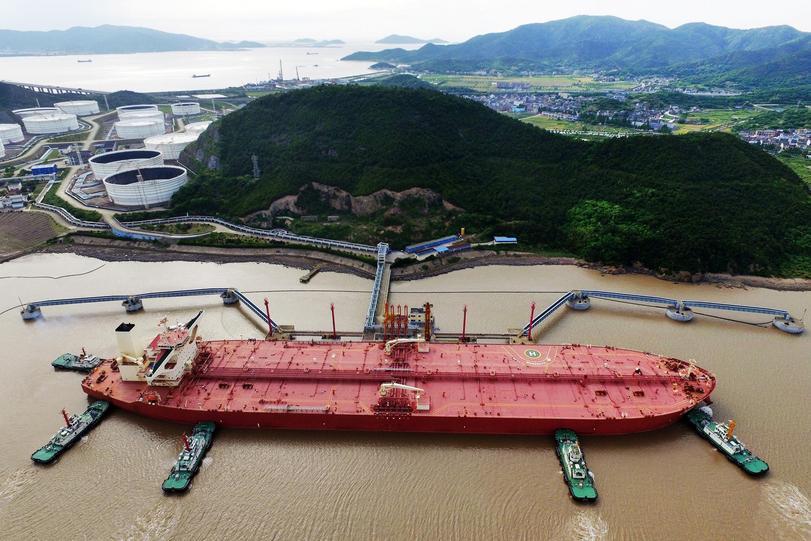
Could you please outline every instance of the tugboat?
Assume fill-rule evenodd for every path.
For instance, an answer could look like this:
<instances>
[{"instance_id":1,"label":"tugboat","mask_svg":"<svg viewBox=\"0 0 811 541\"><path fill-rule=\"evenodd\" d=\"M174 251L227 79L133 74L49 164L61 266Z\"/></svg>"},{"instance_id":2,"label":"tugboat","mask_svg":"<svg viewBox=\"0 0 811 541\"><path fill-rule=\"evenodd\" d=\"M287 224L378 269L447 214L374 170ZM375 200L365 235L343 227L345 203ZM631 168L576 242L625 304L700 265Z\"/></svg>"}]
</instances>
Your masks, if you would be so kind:
<instances>
[{"instance_id":1,"label":"tugboat","mask_svg":"<svg viewBox=\"0 0 811 541\"><path fill-rule=\"evenodd\" d=\"M718 449L732 462L752 476L760 476L769 471L769 466L764 460L752 454L740 440L733 435L735 421L731 420L725 423L717 423L712 416L712 411L707 405L687 412L686 418L694 427L698 433Z\"/></svg>"},{"instance_id":2,"label":"tugboat","mask_svg":"<svg viewBox=\"0 0 811 541\"><path fill-rule=\"evenodd\" d=\"M70 416L63 408L62 414L66 424L53 436L49 442L31 455L32 461L42 464L50 464L60 455L71 447L84 435L95 427L109 408L109 402L99 400L92 403L83 414Z\"/></svg>"},{"instance_id":3,"label":"tugboat","mask_svg":"<svg viewBox=\"0 0 811 541\"><path fill-rule=\"evenodd\" d=\"M168 477L164 482L162 486L163 491L167 493L187 491L190 486L192 478L198 471L204 457L212 443L215 426L214 422L201 422L194 427L191 437L183 436L183 447Z\"/></svg>"},{"instance_id":4,"label":"tugboat","mask_svg":"<svg viewBox=\"0 0 811 541\"><path fill-rule=\"evenodd\" d=\"M55 369L70 370L87 373L91 371L102 362L102 359L94 355L87 354L83 348L79 356L69 353L65 353L54 360L51 364Z\"/></svg>"},{"instance_id":5,"label":"tugboat","mask_svg":"<svg viewBox=\"0 0 811 541\"><path fill-rule=\"evenodd\" d=\"M597 500L597 494L594 484L592 472L588 468L584 456L580 448L577 436L573 431L566 429L560 429L555 431L556 453L562 466L564 480L573 499L582 502L593 502Z\"/></svg>"}]
</instances>

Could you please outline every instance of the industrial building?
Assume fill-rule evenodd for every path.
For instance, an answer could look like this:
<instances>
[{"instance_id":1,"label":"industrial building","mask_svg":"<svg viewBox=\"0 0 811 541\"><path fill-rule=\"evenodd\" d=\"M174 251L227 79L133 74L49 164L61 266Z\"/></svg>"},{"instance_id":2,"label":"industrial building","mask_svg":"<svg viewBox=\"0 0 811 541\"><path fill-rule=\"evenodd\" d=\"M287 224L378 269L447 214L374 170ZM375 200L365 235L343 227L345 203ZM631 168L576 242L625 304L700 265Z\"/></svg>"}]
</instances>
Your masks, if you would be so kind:
<instances>
[{"instance_id":1,"label":"industrial building","mask_svg":"<svg viewBox=\"0 0 811 541\"><path fill-rule=\"evenodd\" d=\"M131 207L145 207L167 203L175 192L181 188L188 180L186 169L177 166L166 165L162 166L142 167L136 169L123 171L104 178L104 186L111 201L117 205Z\"/></svg>"},{"instance_id":2,"label":"industrial building","mask_svg":"<svg viewBox=\"0 0 811 541\"><path fill-rule=\"evenodd\" d=\"M152 105L142 104L140 105L130 105L118 107L116 108L119 120L123 120L129 117L135 116L146 113L161 113L161 119L164 115L160 111L157 105Z\"/></svg>"},{"instance_id":3,"label":"industrial building","mask_svg":"<svg viewBox=\"0 0 811 541\"><path fill-rule=\"evenodd\" d=\"M0 142L5 144L22 142L24 139L22 128L19 124L0 124Z\"/></svg>"},{"instance_id":4,"label":"industrial building","mask_svg":"<svg viewBox=\"0 0 811 541\"><path fill-rule=\"evenodd\" d=\"M176 116L181 116L196 115L201 113L201 108L199 102L179 102L171 105L172 114Z\"/></svg>"},{"instance_id":5,"label":"industrial building","mask_svg":"<svg viewBox=\"0 0 811 541\"><path fill-rule=\"evenodd\" d=\"M60 109L62 112L72 114L79 116L86 116L100 113L100 109L97 101L93 100L77 100L71 101L58 102L54 104L56 108Z\"/></svg>"},{"instance_id":6,"label":"industrial building","mask_svg":"<svg viewBox=\"0 0 811 541\"><path fill-rule=\"evenodd\" d=\"M32 135L49 134L57 134L79 129L79 124L76 115L59 112L53 113L33 114L22 118L23 124L27 132Z\"/></svg>"},{"instance_id":7,"label":"industrial building","mask_svg":"<svg viewBox=\"0 0 811 541\"><path fill-rule=\"evenodd\" d=\"M116 122L114 127L119 138L124 139L144 139L153 136L165 133L165 126L162 119L149 118L145 119L127 118L127 119Z\"/></svg>"},{"instance_id":8,"label":"industrial building","mask_svg":"<svg viewBox=\"0 0 811 541\"><path fill-rule=\"evenodd\" d=\"M143 140L145 148L160 151L165 159L170 160L177 160L185 147L197 140L199 136L199 132L176 132L149 137Z\"/></svg>"},{"instance_id":9,"label":"industrial building","mask_svg":"<svg viewBox=\"0 0 811 541\"><path fill-rule=\"evenodd\" d=\"M135 169L141 167L146 167L159 166L163 165L163 157L159 151L142 149L140 150L124 150L105 153L93 156L88 161L95 176L99 179L103 179L119 172Z\"/></svg>"}]
</instances>

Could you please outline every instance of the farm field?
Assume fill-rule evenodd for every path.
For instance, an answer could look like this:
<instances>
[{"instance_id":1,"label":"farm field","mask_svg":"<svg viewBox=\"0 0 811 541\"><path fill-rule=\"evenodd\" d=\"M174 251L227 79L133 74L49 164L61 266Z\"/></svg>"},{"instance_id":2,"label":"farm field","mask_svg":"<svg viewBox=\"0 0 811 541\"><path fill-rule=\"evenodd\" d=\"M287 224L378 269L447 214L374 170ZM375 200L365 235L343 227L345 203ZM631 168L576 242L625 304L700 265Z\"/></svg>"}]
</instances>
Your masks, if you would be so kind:
<instances>
[{"instance_id":1,"label":"farm field","mask_svg":"<svg viewBox=\"0 0 811 541\"><path fill-rule=\"evenodd\" d=\"M811 159L807 158L801 154L796 154L784 152L777 154L776 157L795 172L803 180L808 184L811 185Z\"/></svg>"},{"instance_id":2,"label":"farm field","mask_svg":"<svg viewBox=\"0 0 811 541\"><path fill-rule=\"evenodd\" d=\"M4 257L19 251L34 247L62 233L66 230L57 224L46 214L39 212L6 212L0 214L0 257Z\"/></svg>"},{"instance_id":3,"label":"farm field","mask_svg":"<svg viewBox=\"0 0 811 541\"><path fill-rule=\"evenodd\" d=\"M688 120L697 122L702 121L702 123L688 124L678 124L675 133L680 134L705 131L715 131L732 132L736 126L753 117L764 112L753 109L715 109L688 113L685 115Z\"/></svg>"},{"instance_id":4,"label":"farm field","mask_svg":"<svg viewBox=\"0 0 811 541\"><path fill-rule=\"evenodd\" d=\"M568 75L546 75L506 77L475 75L427 74L421 76L422 80L436 85L440 87L463 87L482 92L506 91L495 87L497 82L518 83L528 83L531 87L525 91L544 92L582 92L614 90L625 90L635 87L636 83L629 81L603 82L597 81L592 76Z\"/></svg>"},{"instance_id":5,"label":"farm field","mask_svg":"<svg viewBox=\"0 0 811 541\"><path fill-rule=\"evenodd\" d=\"M598 132L608 134L626 134L630 135L639 134L648 134L651 132L616 126L591 124L582 122L573 122L564 120L560 120L541 115L534 115L520 118L521 121L531 124L539 128L556 131L568 130L575 131Z\"/></svg>"}]
</instances>

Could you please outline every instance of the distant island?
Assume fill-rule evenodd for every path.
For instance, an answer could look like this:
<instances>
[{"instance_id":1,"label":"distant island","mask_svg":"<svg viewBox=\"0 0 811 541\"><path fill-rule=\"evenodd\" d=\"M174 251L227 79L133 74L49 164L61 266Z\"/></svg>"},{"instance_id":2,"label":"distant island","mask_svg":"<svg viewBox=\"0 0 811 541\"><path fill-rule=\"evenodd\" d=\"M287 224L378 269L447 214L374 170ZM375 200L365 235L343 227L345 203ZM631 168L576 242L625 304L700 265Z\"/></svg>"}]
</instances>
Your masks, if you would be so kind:
<instances>
[{"instance_id":1,"label":"distant island","mask_svg":"<svg viewBox=\"0 0 811 541\"><path fill-rule=\"evenodd\" d=\"M310 38L300 38L292 41L270 42L267 44L273 47L295 47L318 48L338 47L345 44L345 42L338 39L324 40L318 40Z\"/></svg>"},{"instance_id":2,"label":"distant island","mask_svg":"<svg viewBox=\"0 0 811 541\"><path fill-rule=\"evenodd\" d=\"M392 34L376 41L375 43L382 44L425 44L429 43L438 44L447 44L448 42L439 38L429 39L423 39L405 35Z\"/></svg>"},{"instance_id":3,"label":"distant island","mask_svg":"<svg viewBox=\"0 0 811 541\"><path fill-rule=\"evenodd\" d=\"M171 33L140 27L103 25L95 27L73 27L66 30L40 31L28 31L0 30L0 55L50 55L87 54L113 54L180 51L210 51L265 47L263 44L251 41L219 42L187 35Z\"/></svg>"}]
</instances>

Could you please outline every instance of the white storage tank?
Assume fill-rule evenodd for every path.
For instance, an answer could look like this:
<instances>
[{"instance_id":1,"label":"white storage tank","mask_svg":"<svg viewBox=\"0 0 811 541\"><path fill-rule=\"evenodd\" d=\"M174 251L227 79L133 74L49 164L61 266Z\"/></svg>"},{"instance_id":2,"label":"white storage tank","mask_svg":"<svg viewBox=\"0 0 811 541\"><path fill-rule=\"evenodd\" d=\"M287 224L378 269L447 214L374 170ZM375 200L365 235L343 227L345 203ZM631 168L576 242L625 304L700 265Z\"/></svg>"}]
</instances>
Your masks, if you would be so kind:
<instances>
[{"instance_id":1,"label":"white storage tank","mask_svg":"<svg viewBox=\"0 0 811 541\"><path fill-rule=\"evenodd\" d=\"M145 148L160 151L166 160L177 160L183 149L190 144L198 139L200 133L192 132L175 132L146 138L144 141Z\"/></svg>"},{"instance_id":2,"label":"white storage tank","mask_svg":"<svg viewBox=\"0 0 811 541\"><path fill-rule=\"evenodd\" d=\"M34 108L28 108L13 110L12 112L16 115L21 118L25 118L30 116L46 114L50 114L61 113L61 111L54 107L36 107Z\"/></svg>"},{"instance_id":3,"label":"white storage tank","mask_svg":"<svg viewBox=\"0 0 811 541\"><path fill-rule=\"evenodd\" d=\"M129 207L140 207L156 205L167 203L175 192L181 188L188 180L186 169L178 166L166 165L162 166L146 167L121 172L104 178L103 182L109 198L114 204Z\"/></svg>"},{"instance_id":4,"label":"white storage tank","mask_svg":"<svg viewBox=\"0 0 811 541\"><path fill-rule=\"evenodd\" d=\"M127 119L115 123L115 129L119 138L124 139L143 139L165 133L165 128L163 120L149 119Z\"/></svg>"},{"instance_id":5,"label":"white storage tank","mask_svg":"<svg viewBox=\"0 0 811 541\"><path fill-rule=\"evenodd\" d=\"M157 105L139 104L141 105L132 105L117 107L116 111L120 120L123 120L130 116L140 114L138 113L160 112L160 111Z\"/></svg>"},{"instance_id":6,"label":"white storage tank","mask_svg":"<svg viewBox=\"0 0 811 541\"><path fill-rule=\"evenodd\" d=\"M79 124L76 115L58 112L60 113L53 113L39 114L23 117L23 123L27 132L34 135L45 134L57 134L79 129Z\"/></svg>"},{"instance_id":7,"label":"white storage tank","mask_svg":"<svg viewBox=\"0 0 811 541\"><path fill-rule=\"evenodd\" d=\"M67 101L54 103L55 107L66 113L74 114L78 116L84 116L96 114L100 113L98 102L94 100L76 100L72 101Z\"/></svg>"},{"instance_id":8,"label":"white storage tank","mask_svg":"<svg viewBox=\"0 0 811 541\"><path fill-rule=\"evenodd\" d=\"M189 132L203 133L212 123L212 121L204 121L200 122L197 122L185 124L184 131Z\"/></svg>"},{"instance_id":9,"label":"white storage tank","mask_svg":"<svg viewBox=\"0 0 811 541\"><path fill-rule=\"evenodd\" d=\"M20 142L24 140L23 130L21 126L17 124L0 124L0 142L7 144Z\"/></svg>"},{"instance_id":10,"label":"white storage tank","mask_svg":"<svg viewBox=\"0 0 811 541\"><path fill-rule=\"evenodd\" d=\"M200 104L197 102L180 102L171 105L172 114L176 116L183 116L200 114L201 112Z\"/></svg>"},{"instance_id":11,"label":"white storage tank","mask_svg":"<svg viewBox=\"0 0 811 541\"><path fill-rule=\"evenodd\" d=\"M103 179L121 171L131 170L140 167L147 167L163 165L163 159L160 151L141 149L136 150L124 150L105 153L92 156L88 161L94 174L97 179Z\"/></svg>"}]
</instances>

